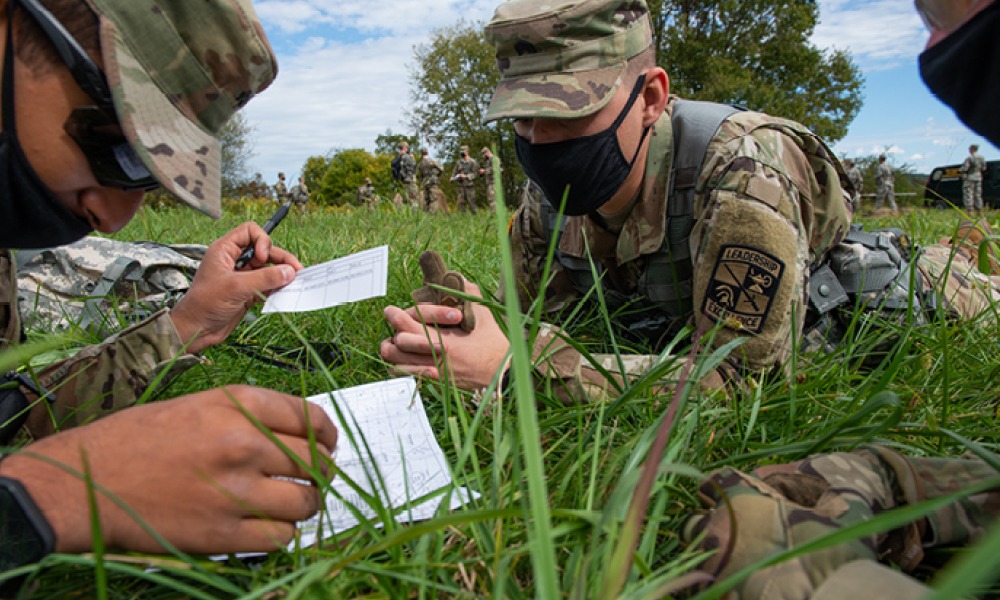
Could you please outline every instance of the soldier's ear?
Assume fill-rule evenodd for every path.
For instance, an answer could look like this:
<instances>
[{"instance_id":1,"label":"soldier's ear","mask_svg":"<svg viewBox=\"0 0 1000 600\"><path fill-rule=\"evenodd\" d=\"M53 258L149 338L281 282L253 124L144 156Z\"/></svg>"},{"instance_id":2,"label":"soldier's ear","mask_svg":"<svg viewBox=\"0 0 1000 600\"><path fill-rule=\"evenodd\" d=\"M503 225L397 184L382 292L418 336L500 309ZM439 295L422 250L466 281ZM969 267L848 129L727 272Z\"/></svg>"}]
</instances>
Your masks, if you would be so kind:
<instances>
[{"instance_id":1,"label":"soldier's ear","mask_svg":"<svg viewBox=\"0 0 1000 600\"><path fill-rule=\"evenodd\" d=\"M664 111L669 97L669 79L665 71L660 67L653 67L647 71L643 90L641 96L644 102L643 113L643 127L649 127L654 125Z\"/></svg>"}]
</instances>

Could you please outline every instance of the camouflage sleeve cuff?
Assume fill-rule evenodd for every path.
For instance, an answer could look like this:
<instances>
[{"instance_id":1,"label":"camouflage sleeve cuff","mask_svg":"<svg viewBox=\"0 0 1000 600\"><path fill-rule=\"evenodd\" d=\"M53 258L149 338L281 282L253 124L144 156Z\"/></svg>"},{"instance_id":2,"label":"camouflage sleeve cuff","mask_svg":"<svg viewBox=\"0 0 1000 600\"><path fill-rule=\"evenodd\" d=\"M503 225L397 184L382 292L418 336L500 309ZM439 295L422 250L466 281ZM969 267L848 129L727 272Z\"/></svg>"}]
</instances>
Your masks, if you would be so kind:
<instances>
[{"instance_id":1,"label":"camouflage sleeve cuff","mask_svg":"<svg viewBox=\"0 0 1000 600\"><path fill-rule=\"evenodd\" d=\"M169 315L165 308L145 320L122 331L99 344L84 348L70 358L47 367L39 376L39 382L54 393L45 421L33 418L28 421L34 435L49 433L63 427L80 425L102 415L133 405L160 375L172 377L198 363L200 359L194 355L184 354L184 347Z\"/></svg>"},{"instance_id":2,"label":"camouflage sleeve cuff","mask_svg":"<svg viewBox=\"0 0 1000 600\"><path fill-rule=\"evenodd\" d=\"M616 388L615 382L586 362L581 353L567 341L566 336L559 328L544 323L539 330L532 346L532 360L536 381L536 389L556 397L565 405L600 399L609 391Z\"/></svg>"}]
</instances>

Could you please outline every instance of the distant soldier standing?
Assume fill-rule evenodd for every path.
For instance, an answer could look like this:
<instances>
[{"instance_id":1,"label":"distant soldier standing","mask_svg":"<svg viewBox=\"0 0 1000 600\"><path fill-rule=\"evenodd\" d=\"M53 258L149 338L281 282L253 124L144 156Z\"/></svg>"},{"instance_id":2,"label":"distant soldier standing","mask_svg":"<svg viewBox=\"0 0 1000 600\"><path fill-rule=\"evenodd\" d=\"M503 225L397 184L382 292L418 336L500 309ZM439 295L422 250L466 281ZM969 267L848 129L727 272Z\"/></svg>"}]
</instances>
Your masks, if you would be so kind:
<instances>
[{"instance_id":1,"label":"distant soldier standing","mask_svg":"<svg viewBox=\"0 0 1000 600\"><path fill-rule=\"evenodd\" d=\"M282 172L278 172L278 180L274 187L275 198L279 204L283 204L289 201L290 197L289 192L285 183L285 174Z\"/></svg>"},{"instance_id":2,"label":"distant soldier standing","mask_svg":"<svg viewBox=\"0 0 1000 600\"><path fill-rule=\"evenodd\" d=\"M291 199L299 209L304 211L311 194L307 186L304 181L304 177L298 177L298 183L291 190L290 195Z\"/></svg>"},{"instance_id":3,"label":"distant soldier standing","mask_svg":"<svg viewBox=\"0 0 1000 600\"><path fill-rule=\"evenodd\" d=\"M364 185L360 186L357 191L357 197L359 205L364 205L374 209L380 200L377 194L370 178L366 178Z\"/></svg>"},{"instance_id":4,"label":"distant soldier standing","mask_svg":"<svg viewBox=\"0 0 1000 600\"><path fill-rule=\"evenodd\" d=\"M894 213L899 211L895 201L894 182L894 171L890 165L886 162L886 156L883 154L878 157L879 164L876 171L876 200L875 209L877 210L883 207L884 202L888 201L889 206Z\"/></svg>"},{"instance_id":5,"label":"distant soldier standing","mask_svg":"<svg viewBox=\"0 0 1000 600\"><path fill-rule=\"evenodd\" d=\"M423 210L434 213L445 208L443 202L438 201L444 196L439 186L440 180L440 176L443 172L443 168L439 162L429 157L427 148L421 150L422 158L417 167L417 176L420 182L423 193Z\"/></svg>"},{"instance_id":6,"label":"distant soldier standing","mask_svg":"<svg viewBox=\"0 0 1000 600\"><path fill-rule=\"evenodd\" d=\"M959 170L962 178L963 202L965 210L970 214L981 213L984 207L982 193L982 175L986 170L986 161L978 152L979 146L974 144L969 147L969 155L964 161Z\"/></svg>"},{"instance_id":7,"label":"distant soldier standing","mask_svg":"<svg viewBox=\"0 0 1000 600\"><path fill-rule=\"evenodd\" d=\"M456 163L454 169L452 179L455 183L457 188L457 203L460 208L468 207L468 210L474 214L476 213L475 180L479 171L479 165L474 159L470 158L467 146L461 146L461 157Z\"/></svg>"},{"instance_id":8,"label":"distant soldier standing","mask_svg":"<svg viewBox=\"0 0 1000 600\"><path fill-rule=\"evenodd\" d=\"M495 194L494 183L493 156L489 148L483 147L480 153L480 161L479 176L484 180L486 198L491 211L495 210Z\"/></svg>"},{"instance_id":9,"label":"distant soldier standing","mask_svg":"<svg viewBox=\"0 0 1000 600\"><path fill-rule=\"evenodd\" d=\"M398 147L400 154L400 173L409 205L415 207L419 206L418 195L418 189L416 181L416 162L411 153L407 142L403 141Z\"/></svg>"},{"instance_id":10,"label":"distant soldier standing","mask_svg":"<svg viewBox=\"0 0 1000 600\"><path fill-rule=\"evenodd\" d=\"M861 170L853 160L847 160L847 171L848 177L854 189L851 200L853 212L856 214L861 210L861 196L864 182Z\"/></svg>"}]
</instances>

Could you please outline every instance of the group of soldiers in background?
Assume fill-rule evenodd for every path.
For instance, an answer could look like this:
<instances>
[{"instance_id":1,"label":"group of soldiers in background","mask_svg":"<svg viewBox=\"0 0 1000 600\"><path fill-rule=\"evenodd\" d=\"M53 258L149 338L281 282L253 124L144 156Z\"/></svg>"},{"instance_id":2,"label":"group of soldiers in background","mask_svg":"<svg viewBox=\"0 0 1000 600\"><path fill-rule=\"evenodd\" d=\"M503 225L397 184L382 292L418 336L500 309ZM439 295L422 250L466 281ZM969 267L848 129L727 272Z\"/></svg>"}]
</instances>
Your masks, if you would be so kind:
<instances>
[{"instance_id":1,"label":"group of soldiers in background","mask_svg":"<svg viewBox=\"0 0 1000 600\"><path fill-rule=\"evenodd\" d=\"M285 182L285 174L282 172L278 172L278 180L273 187L274 199L280 204L284 204L290 201L294 203L300 210L304 210L311 194L302 176L298 177L298 183L289 190Z\"/></svg>"},{"instance_id":2,"label":"group of soldiers in background","mask_svg":"<svg viewBox=\"0 0 1000 600\"><path fill-rule=\"evenodd\" d=\"M881 154L878 158L878 165L875 172L876 194L875 211L882 210L886 205L894 214L898 214L898 207L895 200L895 191L894 182L895 174L885 155ZM844 159L844 166L853 188L851 199L852 212L859 215L862 207L862 194L864 179L860 166L853 159Z\"/></svg>"},{"instance_id":3,"label":"group of soldiers in background","mask_svg":"<svg viewBox=\"0 0 1000 600\"><path fill-rule=\"evenodd\" d=\"M430 156L427 148L421 149L421 159L418 164L414 158L407 142L401 142L397 148L398 156L393 168L393 175L403 186L405 196L397 195L396 206L406 204L433 213L447 210L447 201L444 193L440 187L440 179L445 170L440 162ZM457 192L456 204L459 209L475 214L477 206L476 189L476 180L481 179L484 183L486 200L491 211L495 208L495 198L493 156L489 148L483 147L479 154L479 161L471 157L468 146L463 145L460 149L460 158L455 164L450 181L455 185ZM361 188L359 188L359 200L361 196Z\"/></svg>"}]
</instances>

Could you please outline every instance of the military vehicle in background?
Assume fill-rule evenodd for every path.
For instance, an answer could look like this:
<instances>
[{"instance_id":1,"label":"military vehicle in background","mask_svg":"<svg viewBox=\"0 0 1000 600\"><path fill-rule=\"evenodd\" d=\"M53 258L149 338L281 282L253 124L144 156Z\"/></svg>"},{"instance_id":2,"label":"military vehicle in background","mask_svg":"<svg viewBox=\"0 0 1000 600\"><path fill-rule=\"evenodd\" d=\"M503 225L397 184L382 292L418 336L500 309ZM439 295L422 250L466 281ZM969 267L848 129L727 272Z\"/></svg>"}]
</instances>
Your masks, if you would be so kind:
<instances>
[{"instance_id":1,"label":"military vehicle in background","mask_svg":"<svg viewBox=\"0 0 1000 600\"><path fill-rule=\"evenodd\" d=\"M924 191L924 203L925 207L947 208L953 205L961 208L963 204L962 193L962 180L959 172L960 164L940 166L933 169L927 179ZM987 161L987 170L983 175L983 198L984 206L992 208L1000 208L1000 161Z\"/></svg>"}]
</instances>

